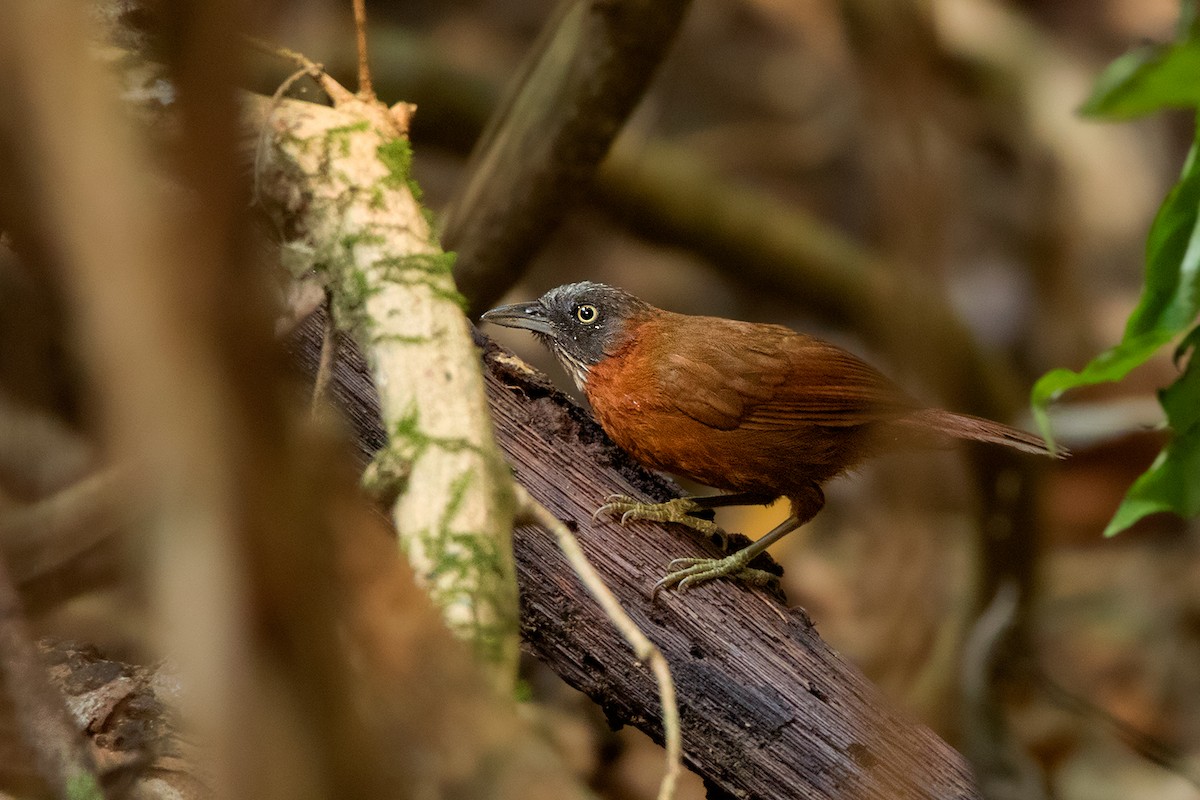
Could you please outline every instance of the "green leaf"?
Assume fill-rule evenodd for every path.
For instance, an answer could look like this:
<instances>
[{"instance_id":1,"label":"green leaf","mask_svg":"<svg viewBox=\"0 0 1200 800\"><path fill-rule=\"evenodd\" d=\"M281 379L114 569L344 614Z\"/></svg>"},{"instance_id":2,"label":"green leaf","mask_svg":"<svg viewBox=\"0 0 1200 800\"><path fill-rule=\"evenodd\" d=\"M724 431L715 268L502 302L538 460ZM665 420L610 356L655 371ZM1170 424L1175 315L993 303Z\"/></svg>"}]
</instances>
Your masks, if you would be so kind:
<instances>
[{"instance_id":1,"label":"green leaf","mask_svg":"<svg viewBox=\"0 0 1200 800\"><path fill-rule=\"evenodd\" d=\"M1078 372L1060 368L1047 373L1036 384L1033 390L1034 405L1043 405L1056 398L1064 391L1077 387L1121 380L1133 369L1143 363L1174 336L1172 332L1152 332L1144 335L1126 339L1120 344L1100 354Z\"/></svg>"},{"instance_id":2,"label":"green leaf","mask_svg":"<svg viewBox=\"0 0 1200 800\"><path fill-rule=\"evenodd\" d=\"M1176 351L1175 358L1177 362L1188 356L1188 363L1181 376L1169 387L1160 393L1160 402L1166 414L1169 425L1176 431L1187 430L1200 423L1200 363L1196 357L1196 348L1200 346L1200 326L1196 326L1184 340Z\"/></svg>"},{"instance_id":3,"label":"green leaf","mask_svg":"<svg viewBox=\"0 0 1200 800\"><path fill-rule=\"evenodd\" d=\"M1189 431L1172 439L1150 468L1135 481L1105 531L1104 536L1114 536L1146 516L1162 511L1169 511L1183 517L1193 517L1200 512L1200 481L1196 480L1196 475L1200 475L1200 428L1194 427Z\"/></svg>"},{"instance_id":4,"label":"green leaf","mask_svg":"<svg viewBox=\"0 0 1200 800\"><path fill-rule=\"evenodd\" d=\"M1200 108L1200 39L1189 38L1176 43L1141 46L1119 57L1108 66L1098 79L1092 94L1079 111L1086 116L1114 119L1128 119L1168 108Z\"/></svg>"},{"instance_id":5,"label":"green leaf","mask_svg":"<svg viewBox=\"0 0 1200 800\"><path fill-rule=\"evenodd\" d=\"M1142 296L1128 322L1125 334L1126 339L1156 330L1179 332L1190 326L1200 310L1200 161L1197 157L1197 144L1194 143L1185 163L1179 182L1172 188L1156 216L1148 236L1146 277Z\"/></svg>"},{"instance_id":6,"label":"green leaf","mask_svg":"<svg viewBox=\"0 0 1200 800\"><path fill-rule=\"evenodd\" d=\"M1059 368L1045 375L1033 386L1032 401L1035 419L1047 440L1053 442L1045 409L1050 402L1069 389L1120 380L1193 323L1200 311L1200 161L1195 143L1185 163L1179 183L1171 190L1155 218L1148 237L1145 283L1139 303L1130 316L1122 343L1098 356L1078 372Z\"/></svg>"},{"instance_id":7,"label":"green leaf","mask_svg":"<svg viewBox=\"0 0 1200 800\"><path fill-rule=\"evenodd\" d=\"M1136 480L1103 534L1111 536L1123 531L1145 516L1158 512L1172 512L1187 518L1200 513L1200 426L1194 426L1186 432L1176 435L1162 452L1148 471Z\"/></svg>"},{"instance_id":8,"label":"green leaf","mask_svg":"<svg viewBox=\"0 0 1200 800\"><path fill-rule=\"evenodd\" d=\"M1170 386L1160 393L1160 401L1167 415L1167 419L1174 436L1150 468L1135 481L1105 531L1105 536L1112 536L1127 528L1148 514L1159 512L1172 512L1184 517L1200 514L1200 360L1196 356L1196 348L1200 343L1200 325L1186 337L1177 354L1177 358L1190 351L1188 363L1182 375Z\"/></svg>"},{"instance_id":9,"label":"green leaf","mask_svg":"<svg viewBox=\"0 0 1200 800\"><path fill-rule=\"evenodd\" d=\"M1174 337L1174 331L1151 331L1145 334L1128 337L1118 345L1100 354L1078 372L1065 369L1056 369L1042 376L1033 387L1031 399L1034 417L1043 436L1053 445L1053 438L1046 410L1047 406L1064 392L1074 388L1121 380L1132 370L1145 362Z\"/></svg>"},{"instance_id":10,"label":"green leaf","mask_svg":"<svg viewBox=\"0 0 1200 800\"><path fill-rule=\"evenodd\" d=\"M1176 361L1188 355L1188 364L1177 381L1158 394L1174 436L1148 471L1135 481L1104 534L1115 535L1148 514L1168 510L1184 516L1200 515L1200 364L1195 354L1200 346L1200 326L1193 327L1200 310L1200 130L1178 180L1160 207L1147 238L1145 286L1136 308L1131 314L1121 343L1098 356L1078 372L1060 369L1046 374L1036 383L1032 395L1034 416L1048 442L1054 447L1045 407L1063 392L1076 387L1119 380L1186 329L1193 329L1176 350ZM1197 0L1182 0L1175 43L1138 48L1113 62L1101 75L1082 113L1098 117L1127 118L1170 107L1200 108L1200 15Z\"/></svg>"}]
</instances>

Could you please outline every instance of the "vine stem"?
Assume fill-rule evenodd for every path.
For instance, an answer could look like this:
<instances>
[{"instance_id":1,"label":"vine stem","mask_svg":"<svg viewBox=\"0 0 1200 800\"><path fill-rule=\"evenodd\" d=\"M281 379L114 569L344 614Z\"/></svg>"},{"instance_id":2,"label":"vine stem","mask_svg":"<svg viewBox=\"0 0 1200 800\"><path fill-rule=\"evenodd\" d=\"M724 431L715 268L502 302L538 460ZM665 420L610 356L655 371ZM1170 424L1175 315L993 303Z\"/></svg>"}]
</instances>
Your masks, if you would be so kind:
<instances>
[{"instance_id":1,"label":"vine stem","mask_svg":"<svg viewBox=\"0 0 1200 800\"><path fill-rule=\"evenodd\" d=\"M674 682L667 662L661 651L652 643L629 616L584 555L577 539L567 526L518 484L513 484L517 510L515 520L517 524L534 524L549 530L555 537L559 547L581 581L604 611L608 618L631 646L638 659L649 666L658 684L662 708L662 720L667 763L658 794L658 800L670 800L674 797L675 789L682 766L682 749L680 724Z\"/></svg>"}]
</instances>

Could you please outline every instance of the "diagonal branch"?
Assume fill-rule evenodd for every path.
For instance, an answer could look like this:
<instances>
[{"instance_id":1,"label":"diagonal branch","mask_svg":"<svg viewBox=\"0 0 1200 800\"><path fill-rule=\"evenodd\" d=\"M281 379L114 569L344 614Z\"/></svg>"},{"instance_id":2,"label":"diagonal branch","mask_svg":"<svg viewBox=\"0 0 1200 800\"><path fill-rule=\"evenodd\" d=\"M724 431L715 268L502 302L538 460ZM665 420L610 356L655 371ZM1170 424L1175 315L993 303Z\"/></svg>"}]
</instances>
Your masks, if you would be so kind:
<instances>
[{"instance_id":1,"label":"diagonal branch","mask_svg":"<svg viewBox=\"0 0 1200 800\"><path fill-rule=\"evenodd\" d=\"M579 578L624 638L633 648L638 659L649 665L658 684L662 705L662 723L667 760L667 770L660 784L658 800L672 800L681 767L681 734L675 688L668 665L661 653L631 619L588 561L573 533L544 506L535 500L518 484L518 497L519 511L517 523L538 525L554 535L563 554Z\"/></svg>"},{"instance_id":2,"label":"diagonal branch","mask_svg":"<svg viewBox=\"0 0 1200 800\"><path fill-rule=\"evenodd\" d=\"M514 82L508 99L494 112L473 153L468 180L447 216L442 238L444 245L458 253L455 275L475 314L487 308L522 272L532 256L590 182L594 171L643 93L683 19L690 0L564 0Z\"/></svg>"}]
</instances>

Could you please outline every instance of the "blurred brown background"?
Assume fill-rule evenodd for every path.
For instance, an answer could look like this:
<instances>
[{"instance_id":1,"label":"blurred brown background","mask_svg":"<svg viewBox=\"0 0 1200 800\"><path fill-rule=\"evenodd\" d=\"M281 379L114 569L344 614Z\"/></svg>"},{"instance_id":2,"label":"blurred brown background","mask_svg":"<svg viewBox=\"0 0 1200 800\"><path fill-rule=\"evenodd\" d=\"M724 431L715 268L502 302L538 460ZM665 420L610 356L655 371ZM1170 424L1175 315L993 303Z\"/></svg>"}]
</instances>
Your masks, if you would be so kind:
<instances>
[{"instance_id":1,"label":"blurred brown background","mask_svg":"<svg viewBox=\"0 0 1200 800\"><path fill-rule=\"evenodd\" d=\"M1050 367L1076 367L1117 339L1139 292L1145 230L1182 162L1192 131L1182 114L1113 125L1075 115L1103 65L1140 41L1170 39L1179 6L1170 0L930 0L695 0L679 37L586 199L556 229L505 301L533 298L552 286L583 279L613 283L672 310L782 323L829 338L865 356L928 402L975 412L982 387L951 357L964 343L948 340L923 311L933 305L953 311L1010 397L995 402L1019 410L1031 383ZM1031 533L1037 596L1029 627L1036 659L1051 680L1194 763L1200 747L1200 569L1195 523L1153 516L1113 541L1100 534L1128 485L1152 460L1161 442L1152 390L1171 381L1174 368L1165 358L1138 371L1124 384L1082 392L1061 407L1055 422L1076 456L1039 471ZM899 703L960 745L959 665L967 625L981 603L978 487L964 453L946 452L890 457L828 487L829 506L808 529L776 546L790 602L806 607L824 637ZM418 104L412 132L417 177L430 209L441 214L463 185L470 148L555 7L552 0L370 3L372 59L380 98ZM1045 769L1055 798L1200 798L1200 790L1178 769L1166 769L1130 750L1103 715L1084 710L1034 683L1009 699L1017 737ZM552 703L560 743L606 798L652 798L662 764L656 747L633 730L609 734L598 711L533 663L526 671L537 697ZM352 75L353 37L348 4L326 0L275 1L264 36L326 63L338 76ZM756 221L761 244L792 236L828 243L794 264L789 253L749 252L722 233L671 223L703 199ZM888 287L882 303L864 303L802 276L838 272L853 285L879 280ZM556 365L530 337L492 329L491 334L569 387ZM731 531L764 532L782 510L728 512L720 519ZM280 79L279 65L262 63L257 87L270 92ZM698 779L690 778L681 796L703 797Z\"/></svg>"},{"instance_id":2,"label":"blurred brown background","mask_svg":"<svg viewBox=\"0 0 1200 800\"><path fill-rule=\"evenodd\" d=\"M939 292L996 361L1016 366L1014 382L1023 393L1045 369L1080 365L1117 339L1139 289L1146 226L1182 162L1191 133L1188 119L1169 115L1125 124L1091 122L1074 114L1102 66L1139 41L1170 39L1178 8L1171 0L980 2L697 0L651 89L614 147L623 163L659 167L665 157L691 177L679 189L723 194L748 189L842 236L901 275L901 284ZM1152 389L1171 380L1171 365L1158 362L1118 387L1102 387L1066 406L1059 421L1077 456L1044 472L1038 492L1038 612L1032 624L1039 660L1055 680L1187 755L1200 748L1200 600L1195 529L1171 518L1153 518L1113 541L1099 535L1125 489L1157 451ZM829 505L805 536L791 537L774 551L785 566L789 599L809 610L826 638L897 699L953 738L957 727L953 685L964 621L974 599L973 488L960 454L941 453L889 458L829 487ZM926 379L930 367L898 357L938 358L903 295L887 308L881 327L900 338L900 345L865 336L825 301L741 270L736 255L686 241L645 216L617 184L606 178L555 232L506 301L532 298L553 285L584 279L613 283L672 310L779 322L832 339L866 356L928 401L957 406ZM413 131L417 175L432 209L444 208L464 178L465 156L486 115L554 8L548 0L373 4L373 58L383 99L418 103ZM1066 709L1035 692L1012 707L1020 737L1049 771L1055 794L1066 799L1200 797L1195 785L1129 751L1101 720ZM652 797L659 762L639 733L624 732L595 752L599 728L582 731L578 757L606 762L596 775L607 797ZM297 9L275 37L330 64L347 63L348 14L312 2ZM499 340L570 385L532 337L489 329ZM763 531L780 509L727 514L729 529Z\"/></svg>"}]
</instances>

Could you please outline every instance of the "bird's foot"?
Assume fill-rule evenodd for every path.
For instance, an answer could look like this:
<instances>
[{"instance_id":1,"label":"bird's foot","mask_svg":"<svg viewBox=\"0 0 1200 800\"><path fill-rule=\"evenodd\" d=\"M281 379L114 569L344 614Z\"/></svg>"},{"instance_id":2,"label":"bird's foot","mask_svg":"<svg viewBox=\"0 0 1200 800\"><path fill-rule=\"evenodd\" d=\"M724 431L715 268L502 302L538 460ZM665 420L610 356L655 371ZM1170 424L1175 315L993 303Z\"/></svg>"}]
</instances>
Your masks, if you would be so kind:
<instances>
[{"instance_id":1,"label":"bird's foot","mask_svg":"<svg viewBox=\"0 0 1200 800\"><path fill-rule=\"evenodd\" d=\"M652 591L652 597L662 590L674 586L681 592L695 585L717 578L726 577L757 587L767 586L779 577L767 571L746 567L756 554L743 550L721 559L698 558L683 558L671 560L667 568L674 570L657 582Z\"/></svg>"},{"instance_id":2,"label":"bird's foot","mask_svg":"<svg viewBox=\"0 0 1200 800\"><path fill-rule=\"evenodd\" d=\"M622 526L632 520L643 520L663 522L671 522L689 527L711 538L716 539L722 549L727 548L727 534L713 522L693 515L694 512L707 510L691 498L678 498L662 503L648 503L639 501L626 495L615 494L609 496L604 504L594 512L593 519L603 515L619 516Z\"/></svg>"}]
</instances>

